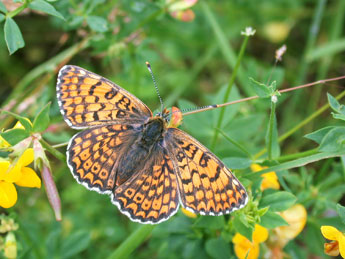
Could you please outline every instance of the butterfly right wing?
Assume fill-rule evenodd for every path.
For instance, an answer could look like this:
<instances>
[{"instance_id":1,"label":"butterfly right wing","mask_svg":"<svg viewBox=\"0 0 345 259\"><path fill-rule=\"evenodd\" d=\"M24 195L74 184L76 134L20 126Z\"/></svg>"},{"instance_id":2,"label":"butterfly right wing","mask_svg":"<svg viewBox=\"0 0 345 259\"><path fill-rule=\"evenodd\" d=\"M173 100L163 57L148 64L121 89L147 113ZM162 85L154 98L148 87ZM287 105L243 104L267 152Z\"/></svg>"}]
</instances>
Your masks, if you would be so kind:
<instances>
[{"instance_id":1,"label":"butterfly right wing","mask_svg":"<svg viewBox=\"0 0 345 259\"><path fill-rule=\"evenodd\" d=\"M136 97L122 88L110 81L98 75L79 67L71 65L67 65L60 69L56 88L58 101L61 112L67 124L73 128L78 129L86 128L92 126L109 124L136 123L142 123L148 118L152 116L152 113L148 107Z\"/></svg>"},{"instance_id":2,"label":"butterfly right wing","mask_svg":"<svg viewBox=\"0 0 345 259\"><path fill-rule=\"evenodd\" d=\"M176 128L168 128L166 136L166 142L170 145L169 149L170 155L173 159L175 165L180 198L182 205L190 211L204 215L218 215L227 214L233 211L241 208L245 206L248 200L247 194L245 189L228 168L212 153L208 149L186 133Z\"/></svg>"}]
</instances>

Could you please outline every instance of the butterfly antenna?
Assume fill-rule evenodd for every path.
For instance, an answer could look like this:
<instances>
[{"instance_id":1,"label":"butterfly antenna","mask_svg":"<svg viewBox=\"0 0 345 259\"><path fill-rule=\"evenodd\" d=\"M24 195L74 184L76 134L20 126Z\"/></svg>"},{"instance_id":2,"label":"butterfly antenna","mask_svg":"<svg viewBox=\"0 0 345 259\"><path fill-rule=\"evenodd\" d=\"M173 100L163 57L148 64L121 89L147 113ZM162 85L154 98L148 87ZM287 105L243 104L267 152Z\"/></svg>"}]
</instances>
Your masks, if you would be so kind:
<instances>
[{"instance_id":1,"label":"butterfly antenna","mask_svg":"<svg viewBox=\"0 0 345 259\"><path fill-rule=\"evenodd\" d=\"M196 107L186 108L181 110L182 113L189 112L187 113L201 110L205 110L217 108L219 106L216 104L212 105L208 105L206 106Z\"/></svg>"},{"instance_id":2,"label":"butterfly antenna","mask_svg":"<svg viewBox=\"0 0 345 259\"><path fill-rule=\"evenodd\" d=\"M148 62L146 62L147 67L151 75L154 85L155 88L159 99L161 104L161 113L163 113L164 105L161 97L157 86L156 81L153 74L150 63Z\"/></svg>"}]
</instances>

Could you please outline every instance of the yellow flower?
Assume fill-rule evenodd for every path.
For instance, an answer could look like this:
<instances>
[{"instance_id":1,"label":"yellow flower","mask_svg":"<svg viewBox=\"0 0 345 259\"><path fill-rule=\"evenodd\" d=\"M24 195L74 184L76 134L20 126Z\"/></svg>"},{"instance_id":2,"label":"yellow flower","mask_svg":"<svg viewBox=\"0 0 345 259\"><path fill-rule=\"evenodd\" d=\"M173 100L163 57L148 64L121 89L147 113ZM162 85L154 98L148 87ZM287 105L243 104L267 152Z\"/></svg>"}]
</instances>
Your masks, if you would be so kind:
<instances>
[{"instance_id":1,"label":"yellow flower","mask_svg":"<svg viewBox=\"0 0 345 259\"><path fill-rule=\"evenodd\" d=\"M280 247L284 247L288 242L296 237L303 229L306 223L307 217L307 212L305 208L300 204L296 204L290 208L278 214L290 225L286 226L283 226L275 228L274 231L276 233L277 239L277 243Z\"/></svg>"},{"instance_id":2,"label":"yellow flower","mask_svg":"<svg viewBox=\"0 0 345 259\"><path fill-rule=\"evenodd\" d=\"M0 148L6 148L11 146L1 135L0 138ZM24 129L24 127L18 120L17 122L13 128L14 129L19 128ZM30 120L29 122L31 123Z\"/></svg>"},{"instance_id":3,"label":"yellow flower","mask_svg":"<svg viewBox=\"0 0 345 259\"><path fill-rule=\"evenodd\" d=\"M26 187L37 188L41 188L41 182L40 178L36 175L35 171L27 166L33 162L34 156L34 152L32 148L25 150L24 152L15 164L14 164L7 160L0 161L0 206L6 208L12 207L16 203L17 199L17 192L14 183L19 186Z\"/></svg>"},{"instance_id":4,"label":"yellow flower","mask_svg":"<svg viewBox=\"0 0 345 259\"><path fill-rule=\"evenodd\" d=\"M4 249L4 253L5 257L10 259L14 258L17 258L17 244L15 236L13 232L9 232L6 236Z\"/></svg>"},{"instance_id":5,"label":"yellow flower","mask_svg":"<svg viewBox=\"0 0 345 259\"><path fill-rule=\"evenodd\" d=\"M196 214L182 207L181 208L182 212L188 217L192 218L196 218L198 216Z\"/></svg>"},{"instance_id":6,"label":"yellow flower","mask_svg":"<svg viewBox=\"0 0 345 259\"><path fill-rule=\"evenodd\" d=\"M325 243L324 247L324 251L327 255L334 256L338 256L340 251L341 258L345 258L345 235L337 229L335 227L329 226L322 226L321 229L322 235L327 239L332 241L329 243Z\"/></svg>"},{"instance_id":7,"label":"yellow flower","mask_svg":"<svg viewBox=\"0 0 345 259\"><path fill-rule=\"evenodd\" d=\"M260 189L263 190L270 188L279 190L278 189L280 188L280 184L279 183L278 178L275 172L269 172L267 173L261 175L261 177L263 178ZM254 172L256 172L264 169L269 167L263 167L257 164L252 164L251 166L251 170Z\"/></svg>"},{"instance_id":8,"label":"yellow flower","mask_svg":"<svg viewBox=\"0 0 345 259\"><path fill-rule=\"evenodd\" d=\"M259 244L267 240L268 236L268 230L260 225L256 224L255 227L252 237L252 241L248 240L247 238L242 235L238 233L236 233L232 240L234 244L234 248L236 255L239 259L245 259L243 258L251 259L255 259L259 257Z\"/></svg>"},{"instance_id":9,"label":"yellow flower","mask_svg":"<svg viewBox=\"0 0 345 259\"><path fill-rule=\"evenodd\" d=\"M274 43L278 43L283 41L287 38L291 28L291 26L289 23L285 22L269 22L271 23L267 23L263 28L263 32L266 37L272 42Z\"/></svg>"}]
</instances>

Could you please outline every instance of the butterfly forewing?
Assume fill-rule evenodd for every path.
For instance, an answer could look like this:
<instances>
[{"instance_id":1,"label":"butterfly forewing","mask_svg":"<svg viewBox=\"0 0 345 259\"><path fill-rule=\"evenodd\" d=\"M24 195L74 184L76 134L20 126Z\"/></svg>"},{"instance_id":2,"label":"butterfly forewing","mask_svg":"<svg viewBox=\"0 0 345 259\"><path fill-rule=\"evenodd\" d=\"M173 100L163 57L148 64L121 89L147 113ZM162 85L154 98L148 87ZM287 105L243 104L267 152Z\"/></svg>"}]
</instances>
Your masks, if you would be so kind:
<instances>
[{"instance_id":1,"label":"butterfly forewing","mask_svg":"<svg viewBox=\"0 0 345 259\"><path fill-rule=\"evenodd\" d=\"M166 136L167 140L171 145L170 152L176 164L176 173L178 182L178 186L182 204L186 208L195 213L199 213L205 215L222 215L241 208L247 203L247 194L244 188L241 184L226 166L212 153L205 147L196 140L181 130L174 128L169 128Z\"/></svg>"},{"instance_id":2,"label":"butterfly forewing","mask_svg":"<svg viewBox=\"0 0 345 259\"><path fill-rule=\"evenodd\" d=\"M74 128L84 128L97 125L128 123L136 123L143 122L148 118L152 116L152 114L148 107L132 94L108 80L102 77L77 66L67 65L62 68L59 73L57 85L57 96L60 109L68 125Z\"/></svg>"}]
</instances>

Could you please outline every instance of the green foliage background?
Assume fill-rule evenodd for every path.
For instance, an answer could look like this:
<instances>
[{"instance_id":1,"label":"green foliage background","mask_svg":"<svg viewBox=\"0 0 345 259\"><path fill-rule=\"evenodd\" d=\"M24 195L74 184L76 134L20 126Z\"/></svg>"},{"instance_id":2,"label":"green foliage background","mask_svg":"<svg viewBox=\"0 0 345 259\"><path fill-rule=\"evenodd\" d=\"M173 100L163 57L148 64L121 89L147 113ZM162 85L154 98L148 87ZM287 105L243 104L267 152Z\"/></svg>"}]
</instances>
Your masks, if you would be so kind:
<instances>
[{"instance_id":1,"label":"green foliage background","mask_svg":"<svg viewBox=\"0 0 345 259\"><path fill-rule=\"evenodd\" d=\"M150 61L166 107L177 106L182 109L224 102L223 98L235 66L244 37L240 34L248 25L257 30L255 36L250 37L228 101L256 95L250 77L266 84L269 78L277 81L277 88L282 89L321 79L345 75L344 54L345 44L344 25L345 5L343 0L282 0L276 1L262 0L200 1L192 8L196 18L191 22L183 22L169 16L169 7L165 1L65 0L44 2L46 1L22 1L26 8L10 15L0 6L0 102L2 108L32 119L51 100L50 125L43 135L45 140L53 145L67 142L75 132L66 125L58 109L55 90L57 72L64 63L77 65L110 79L134 94L154 110L160 107L145 61ZM255 222L259 223L263 212L257 210L270 206L269 212L279 211L264 197L281 191L266 190L263 194L259 189L260 177L250 172L249 165L257 161L273 168L277 172L288 203L301 203L308 209L308 218L305 230L285 247L285 252L296 258L305 258L309 253L323 257L323 238L320 232L320 225L333 225L344 231L344 226L336 212L336 204L341 203L345 190L344 109L331 98L335 119L329 107L321 108L328 103L327 94L343 97L344 80L282 94L278 99L276 110L277 122L274 126L278 136L273 136L272 157L267 160L265 140L270 119L270 98L263 98L227 107L221 123L222 134L214 133L221 109L185 116L182 128L208 147L229 166L252 193L258 209L223 217L209 217L187 218L182 212L152 229L132 222L111 204L109 198L87 190L73 179L66 164L49 155L55 181L61 196L63 220L56 223L43 189L39 190L19 188L19 201L13 208L2 212L13 214L20 227L16 233L20 258L108 258L135 231L142 230L129 244L132 258L234 258L233 245L229 242L241 223L248 229L241 232L250 235ZM279 22L289 33L279 41L267 34L268 26ZM275 51L284 43L288 48L282 60L273 71ZM12 117L1 115L0 127L7 129L15 123ZM327 126L335 130L331 136L324 130L306 138L302 136ZM215 134L219 134L217 141L212 144ZM276 29L273 34L280 34L282 29ZM239 149L231 140L243 147Z\"/></svg>"}]
</instances>

